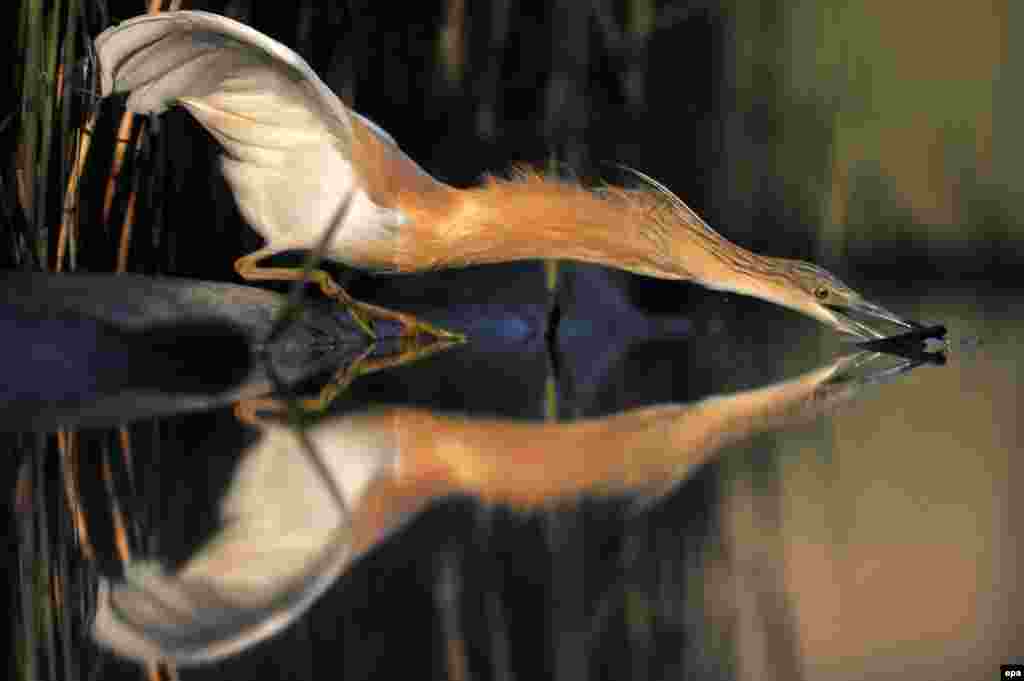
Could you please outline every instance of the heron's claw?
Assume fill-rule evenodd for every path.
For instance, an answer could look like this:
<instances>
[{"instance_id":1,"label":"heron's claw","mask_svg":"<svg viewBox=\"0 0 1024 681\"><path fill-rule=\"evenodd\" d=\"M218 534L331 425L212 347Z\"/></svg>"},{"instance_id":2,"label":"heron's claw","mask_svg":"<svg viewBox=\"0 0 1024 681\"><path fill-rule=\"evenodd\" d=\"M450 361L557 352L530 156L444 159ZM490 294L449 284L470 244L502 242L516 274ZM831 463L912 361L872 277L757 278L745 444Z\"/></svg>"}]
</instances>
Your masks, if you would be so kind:
<instances>
[{"instance_id":1,"label":"heron's claw","mask_svg":"<svg viewBox=\"0 0 1024 681\"><path fill-rule=\"evenodd\" d=\"M377 336L369 317L361 310L353 304L348 304L348 311L350 316L357 326L367 334L371 339L376 340Z\"/></svg>"},{"instance_id":2,"label":"heron's claw","mask_svg":"<svg viewBox=\"0 0 1024 681\"><path fill-rule=\"evenodd\" d=\"M412 315L388 309L367 303L351 300L348 306L350 313L359 325L374 338L378 339L378 329L375 321L384 320L398 324L400 328L398 336L403 338L432 337L442 341L461 343L466 341L465 335L439 328Z\"/></svg>"},{"instance_id":3,"label":"heron's claw","mask_svg":"<svg viewBox=\"0 0 1024 681\"><path fill-rule=\"evenodd\" d=\"M316 270L314 281L318 283L323 293L346 307L354 323L373 340L379 340L379 335L376 321L387 320L398 324L401 328L398 335L402 337L430 336L440 340L458 343L465 342L465 335L445 330L423 321L410 314L399 312L357 300L341 287L326 272Z\"/></svg>"}]
</instances>

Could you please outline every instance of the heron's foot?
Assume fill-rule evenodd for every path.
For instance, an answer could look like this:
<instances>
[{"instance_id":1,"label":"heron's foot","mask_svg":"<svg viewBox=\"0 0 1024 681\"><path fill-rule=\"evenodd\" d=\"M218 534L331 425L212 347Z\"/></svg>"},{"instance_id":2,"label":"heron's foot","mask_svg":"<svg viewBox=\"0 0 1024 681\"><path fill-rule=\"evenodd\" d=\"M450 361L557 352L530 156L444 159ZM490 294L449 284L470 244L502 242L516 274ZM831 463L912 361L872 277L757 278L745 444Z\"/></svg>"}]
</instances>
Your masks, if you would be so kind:
<instances>
[{"instance_id":1,"label":"heron's foot","mask_svg":"<svg viewBox=\"0 0 1024 681\"><path fill-rule=\"evenodd\" d=\"M459 343L463 342L467 339L464 334L449 331L438 327L419 319L413 315L388 309L367 303L357 302L355 308L359 313L372 319L389 321L400 325L401 329L398 335L403 338L431 337L441 341L449 341Z\"/></svg>"},{"instance_id":2,"label":"heron's foot","mask_svg":"<svg viewBox=\"0 0 1024 681\"><path fill-rule=\"evenodd\" d=\"M351 303L347 303L346 306L350 316L357 326L361 329L372 339L376 340L377 336L371 316L368 315L356 305L356 301L353 300Z\"/></svg>"},{"instance_id":3,"label":"heron's foot","mask_svg":"<svg viewBox=\"0 0 1024 681\"><path fill-rule=\"evenodd\" d=\"M465 342L466 337L462 334L439 328L412 315L356 300L347 293L339 289L342 295L336 295L332 296L347 307L350 314L357 324L366 331L371 337L376 339L380 336L379 322L383 321L398 324L400 328L398 336L404 338L431 337L440 341L448 341L456 343Z\"/></svg>"},{"instance_id":4,"label":"heron's foot","mask_svg":"<svg viewBox=\"0 0 1024 681\"><path fill-rule=\"evenodd\" d=\"M372 338L377 339L379 336L376 322L383 320L398 324L401 328L398 336L408 338L427 336L444 341L462 342L466 340L465 335L442 329L423 321L410 314L399 312L357 300L335 282L329 274L321 270L314 270L310 275L310 279L318 284L325 296L332 298L345 305L356 324Z\"/></svg>"},{"instance_id":5,"label":"heron's foot","mask_svg":"<svg viewBox=\"0 0 1024 681\"><path fill-rule=\"evenodd\" d=\"M322 270L312 270L309 274L308 279L317 284L325 296L333 299L345 306L355 324L372 339L377 338L373 322L373 315L369 314L363 309L364 304L356 300L336 282L330 274Z\"/></svg>"},{"instance_id":6,"label":"heron's foot","mask_svg":"<svg viewBox=\"0 0 1024 681\"><path fill-rule=\"evenodd\" d=\"M279 420L287 418L289 414L297 416L300 423L311 419L315 420L326 411L335 400L346 391L354 380L365 372L360 369L358 361L339 371L332 380L322 387L315 397L299 397L291 403L294 409L290 410L288 400L270 397L252 398L240 401L234 405L234 414L240 422L250 425L259 425L266 419Z\"/></svg>"}]
</instances>

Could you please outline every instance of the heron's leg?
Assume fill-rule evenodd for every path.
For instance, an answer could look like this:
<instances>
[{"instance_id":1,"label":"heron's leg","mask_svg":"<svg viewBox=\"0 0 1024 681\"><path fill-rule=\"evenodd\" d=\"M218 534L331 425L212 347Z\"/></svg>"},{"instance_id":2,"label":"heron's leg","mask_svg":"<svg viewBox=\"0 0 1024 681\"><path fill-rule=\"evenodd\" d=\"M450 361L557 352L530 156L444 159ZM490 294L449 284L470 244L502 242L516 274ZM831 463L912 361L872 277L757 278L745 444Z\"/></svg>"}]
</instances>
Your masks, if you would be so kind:
<instances>
[{"instance_id":1,"label":"heron's leg","mask_svg":"<svg viewBox=\"0 0 1024 681\"><path fill-rule=\"evenodd\" d=\"M363 310L357 308L358 302L336 283L331 275L324 270L312 269L307 274L303 268L271 267L260 267L259 261L280 252L278 249L264 248L239 258L234 263L235 270L246 281L299 281L305 279L319 286L324 295L336 300L345 305L356 324L370 336L376 338L371 322L364 315Z\"/></svg>"},{"instance_id":2,"label":"heron's leg","mask_svg":"<svg viewBox=\"0 0 1024 681\"><path fill-rule=\"evenodd\" d=\"M448 331L421 320L410 314L399 312L360 301L348 297L350 308L369 319L380 319L393 321L401 326L400 336L404 338L415 338L421 336L431 336L443 341L449 341L457 343L464 342L466 339L464 334Z\"/></svg>"},{"instance_id":3,"label":"heron's leg","mask_svg":"<svg viewBox=\"0 0 1024 681\"><path fill-rule=\"evenodd\" d=\"M423 335L430 335L438 338L459 341L464 340L464 336L441 329L420 320L412 315L390 310L354 299L325 270L311 269L306 278L319 286L324 295L337 301L346 307L355 322L374 339L378 336L374 328L373 320L378 319L388 320L398 323L401 327L400 336L412 337ZM273 248L265 248L242 257L235 261L235 269L244 279L252 281L260 280L297 281L304 279L305 272L302 268L262 267L258 265L259 261L281 251Z\"/></svg>"}]
</instances>

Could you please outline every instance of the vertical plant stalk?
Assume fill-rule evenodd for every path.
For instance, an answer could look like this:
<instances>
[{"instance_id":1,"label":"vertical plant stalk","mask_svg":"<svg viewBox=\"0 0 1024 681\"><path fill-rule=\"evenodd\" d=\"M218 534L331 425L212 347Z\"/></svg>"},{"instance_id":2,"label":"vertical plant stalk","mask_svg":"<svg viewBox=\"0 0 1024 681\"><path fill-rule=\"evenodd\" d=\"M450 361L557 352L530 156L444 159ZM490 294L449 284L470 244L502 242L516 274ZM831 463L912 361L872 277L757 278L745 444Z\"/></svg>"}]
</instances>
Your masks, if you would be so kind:
<instances>
[{"instance_id":1,"label":"vertical plant stalk","mask_svg":"<svg viewBox=\"0 0 1024 681\"><path fill-rule=\"evenodd\" d=\"M104 457L102 463L102 475L110 501L114 530L115 543L119 559L125 564L131 561L131 550L127 537L126 525L120 503L114 485L112 468L108 457Z\"/></svg>"},{"instance_id":2,"label":"vertical plant stalk","mask_svg":"<svg viewBox=\"0 0 1024 681\"><path fill-rule=\"evenodd\" d=\"M38 677L36 651L38 644L39 623L35 607L33 593L36 585L35 566L38 561L34 528L33 508L37 502L33 494L33 463L26 459L20 466L15 486L14 505L18 536L18 574L20 617L18 625L22 636L18 637L16 654L18 661L17 667L23 679L34 679Z\"/></svg>"},{"instance_id":3,"label":"vertical plant stalk","mask_svg":"<svg viewBox=\"0 0 1024 681\"><path fill-rule=\"evenodd\" d=\"M132 186L121 229L115 269L116 273L123 273L127 271L127 262L131 244L132 228L134 223L139 187L139 179L140 173L137 165L133 178ZM136 157L140 147L136 146Z\"/></svg>"},{"instance_id":4,"label":"vertical plant stalk","mask_svg":"<svg viewBox=\"0 0 1024 681\"><path fill-rule=\"evenodd\" d=\"M439 46L439 56L444 68L444 72L447 82L452 85L461 84L464 76L466 55L466 41L465 0L448 0L445 15L445 19L438 36Z\"/></svg>"},{"instance_id":5,"label":"vertical plant stalk","mask_svg":"<svg viewBox=\"0 0 1024 681\"><path fill-rule=\"evenodd\" d=\"M114 196L118 179L122 170L129 145L135 137L135 157L138 158L140 148L138 140L145 134L145 119L141 120L137 136L132 134L136 115L126 110L122 115L117 134L114 155L105 190L102 213L102 222L104 226L108 225ZM127 261L130 248L139 185L137 169L128 201L125 216L121 227L115 271L119 273L127 271ZM161 13L162 0L151 0L147 9L148 14ZM166 11L176 11L180 6L180 0L171 0Z\"/></svg>"},{"instance_id":6,"label":"vertical plant stalk","mask_svg":"<svg viewBox=\"0 0 1024 681\"><path fill-rule=\"evenodd\" d=\"M473 40L475 45L487 45L487 51L482 59L474 60L474 72L479 74L472 77L474 81L471 86L476 98L476 134L485 139L492 140L497 136L500 123L498 114L502 107L502 71L504 63L504 56L510 32L511 1L507 0L493 0L488 4L488 14L489 22L486 28L487 33L484 40Z\"/></svg>"},{"instance_id":7,"label":"vertical plant stalk","mask_svg":"<svg viewBox=\"0 0 1024 681\"><path fill-rule=\"evenodd\" d=\"M127 427L122 425L118 429L118 438L122 453L123 464L129 477L129 483L135 488L134 467L133 469L134 458L132 452L131 436Z\"/></svg>"},{"instance_id":8,"label":"vertical plant stalk","mask_svg":"<svg viewBox=\"0 0 1024 681\"><path fill-rule=\"evenodd\" d=\"M38 650L45 650L44 657L49 678L57 678L56 665L57 654L53 623L55 619L53 593L54 568L50 549L49 532L50 524L47 494L47 482L45 467L47 448L46 435L38 434L36 439L37 449L33 458L33 497L35 502L33 515L36 551L32 555L35 559L36 565L34 573L37 601L37 611L41 612L38 621L38 630L42 632L42 639L38 644Z\"/></svg>"},{"instance_id":9,"label":"vertical plant stalk","mask_svg":"<svg viewBox=\"0 0 1024 681\"><path fill-rule=\"evenodd\" d=\"M82 174L86 164L96 123L96 112L92 111L84 125L77 135L76 154L75 159L64 196L62 220L58 238L54 271L62 272L65 255L68 249L68 244L75 241L77 234L78 206L78 193ZM74 255L74 248L72 246L72 256L69 260L69 270L73 271L76 267Z\"/></svg>"},{"instance_id":10,"label":"vertical plant stalk","mask_svg":"<svg viewBox=\"0 0 1024 681\"><path fill-rule=\"evenodd\" d=\"M449 680L454 681L465 681L470 678L466 643L458 607L461 594L461 583L457 568L458 557L453 548L449 547L442 552L440 559L439 573L434 586L434 599L439 612L442 631L445 641L446 666Z\"/></svg>"},{"instance_id":11,"label":"vertical plant stalk","mask_svg":"<svg viewBox=\"0 0 1024 681\"><path fill-rule=\"evenodd\" d=\"M91 562L95 562L96 558L95 550L91 542L80 496L78 492L79 486L79 451L77 431L67 430L60 430L57 434L58 449L61 457L62 479L64 483L65 499L75 530L76 541L80 547L85 558Z\"/></svg>"},{"instance_id":12,"label":"vertical plant stalk","mask_svg":"<svg viewBox=\"0 0 1024 681\"><path fill-rule=\"evenodd\" d=\"M37 202L35 194L37 183L35 176L39 151L39 137L40 133L38 105L42 89L39 83L39 75L42 71L41 61L43 34L41 27L43 13L41 0L30 0L22 4L17 45L20 53L24 55L20 84L21 94L18 139L18 156L16 174L19 201L26 220L32 231L29 248L37 257L41 249L40 242Z\"/></svg>"},{"instance_id":13,"label":"vertical plant stalk","mask_svg":"<svg viewBox=\"0 0 1024 681\"><path fill-rule=\"evenodd\" d=\"M57 2L50 8L49 21L44 39L45 53L44 71L37 74L25 74L30 78L42 80L35 101L40 113L39 124L39 147L34 170L35 189L33 194L37 231L37 258L40 263L48 262L49 239L50 231L47 218L47 196L49 192L50 178L50 161L53 136L53 125L55 110L59 101L57 86L57 59L62 10L62 4Z\"/></svg>"},{"instance_id":14,"label":"vertical plant stalk","mask_svg":"<svg viewBox=\"0 0 1024 681\"><path fill-rule=\"evenodd\" d=\"M126 110L122 115L118 131L116 135L116 144L110 171L105 189L102 213L102 220L104 225L108 224L114 196L116 192L116 186L122 170L128 146L132 142L135 114ZM139 132L140 137L145 131L145 126L143 122Z\"/></svg>"}]
</instances>

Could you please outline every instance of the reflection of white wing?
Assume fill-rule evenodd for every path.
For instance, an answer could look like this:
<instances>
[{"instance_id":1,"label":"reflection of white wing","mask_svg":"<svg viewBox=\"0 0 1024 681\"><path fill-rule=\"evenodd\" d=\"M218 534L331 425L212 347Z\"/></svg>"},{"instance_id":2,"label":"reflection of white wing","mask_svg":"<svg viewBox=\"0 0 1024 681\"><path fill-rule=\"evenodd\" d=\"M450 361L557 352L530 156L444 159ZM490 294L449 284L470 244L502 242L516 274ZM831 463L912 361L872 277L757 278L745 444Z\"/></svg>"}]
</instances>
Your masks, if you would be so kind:
<instances>
[{"instance_id":1,"label":"reflection of white wing","mask_svg":"<svg viewBox=\"0 0 1024 681\"><path fill-rule=\"evenodd\" d=\"M154 561L129 565L125 582L101 581L93 635L99 642L124 656L142 660L165 659L180 664L198 664L229 656L277 633L306 611L353 560L350 523L308 458L295 434L283 426L269 425L260 440L246 452L221 508L224 529L176 574L168 574ZM396 457L390 434L360 427L359 422L342 419L309 431L316 448L324 453L325 463L350 509L356 509L370 482L389 473Z\"/></svg>"},{"instance_id":2,"label":"reflection of white wing","mask_svg":"<svg viewBox=\"0 0 1024 681\"><path fill-rule=\"evenodd\" d=\"M181 104L224 145L223 169L243 216L278 250L308 248L330 224L344 198L355 191L350 217L365 229L392 226L400 221L396 214L373 204L359 185L361 179L353 162L354 135L349 111L301 57L283 45L236 21L204 12L175 12L134 18L106 31L95 41L101 67L102 95L129 91L128 109L141 113L159 113L176 104Z\"/></svg>"}]
</instances>

